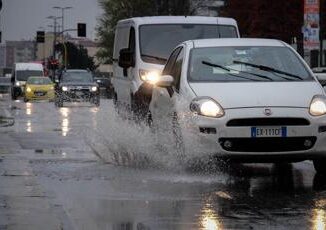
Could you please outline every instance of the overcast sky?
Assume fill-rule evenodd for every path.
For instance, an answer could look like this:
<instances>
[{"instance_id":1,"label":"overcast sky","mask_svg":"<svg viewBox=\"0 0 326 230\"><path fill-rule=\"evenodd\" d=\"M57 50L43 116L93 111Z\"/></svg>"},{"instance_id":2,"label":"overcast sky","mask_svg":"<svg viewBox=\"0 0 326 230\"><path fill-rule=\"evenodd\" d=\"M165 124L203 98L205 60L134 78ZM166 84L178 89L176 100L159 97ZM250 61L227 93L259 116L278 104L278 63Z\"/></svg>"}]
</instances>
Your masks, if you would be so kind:
<instances>
[{"instance_id":1,"label":"overcast sky","mask_svg":"<svg viewBox=\"0 0 326 230\"><path fill-rule=\"evenodd\" d=\"M57 6L63 7L70 6L74 8L65 11L65 29L70 28L77 28L77 22L82 22L87 24L87 37L94 39L95 37L95 28L97 24L97 20L101 15L102 12L98 4L98 0L3 0L3 7L0 13L0 28L2 32L2 41L9 40L23 40L21 39L29 40L34 38L37 30L43 30L38 27L44 27L46 31L52 31L53 29L48 27L48 25L53 24L53 20L46 19L46 17L52 15L57 16L61 16L61 10L52 9L52 7ZM71 32L71 36L76 36L76 32Z\"/></svg>"}]
</instances>

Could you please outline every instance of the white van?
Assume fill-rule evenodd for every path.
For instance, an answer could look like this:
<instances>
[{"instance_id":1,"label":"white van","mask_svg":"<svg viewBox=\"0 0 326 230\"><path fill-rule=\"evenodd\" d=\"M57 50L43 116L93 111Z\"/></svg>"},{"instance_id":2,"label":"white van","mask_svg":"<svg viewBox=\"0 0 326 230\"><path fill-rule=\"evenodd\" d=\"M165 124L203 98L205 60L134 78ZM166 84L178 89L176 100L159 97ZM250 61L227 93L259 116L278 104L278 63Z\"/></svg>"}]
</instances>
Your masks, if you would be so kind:
<instances>
[{"instance_id":1,"label":"white van","mask_svg":"<svg viewBox=\"0 0 326 230\"><path fill-rule=\"evenodd\" d=\"M28 78L31 76L44 76L44 72L43 65L39 63L15 63L14 66L12 73L11 80L12 85L11 88L11 95L13 100L16 100L19 96L23 96L24 94L24 87Z\"/></svg>"},{"instance_id":2,"label":"white van","mask_svg":"<svg viewBox=\"0 0 326 230\"><path fill-rule=\"evenodd\" d=\"M209 38L235 38L239 37L239 33L236 21L230 18L189 16L157 16L155 17L146 17L132 18L119 21L116 28L113 57L113 76L112 81L114 88L114 101L117 108L124 107L131 110L135 115L135 113L141 118L147 115L148 107L151 99L152 89L152 85L145 83L159 75L172 50L180 43L187 40Z\"/></svg>"}]
</instances>

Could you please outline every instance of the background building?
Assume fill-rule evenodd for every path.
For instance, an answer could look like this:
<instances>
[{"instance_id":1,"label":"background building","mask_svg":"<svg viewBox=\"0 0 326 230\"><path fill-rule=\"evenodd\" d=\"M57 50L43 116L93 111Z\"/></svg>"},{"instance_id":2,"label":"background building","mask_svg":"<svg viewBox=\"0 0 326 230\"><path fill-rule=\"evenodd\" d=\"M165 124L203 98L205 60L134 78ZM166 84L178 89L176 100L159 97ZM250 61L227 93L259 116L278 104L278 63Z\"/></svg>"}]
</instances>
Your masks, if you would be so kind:
<instances>
[{"instance_id":1,"label":"background building","mask_svg":"<svg viewBox=\"0 0 326 230\"><path fill-rule=\"evenodd\" d=\"M33 41L6 41L5 45L0 46L0 67L3 67L12 68L15 62L28 62L35 61L36 59L36 43Z\"/></svg>"}]
</instances>

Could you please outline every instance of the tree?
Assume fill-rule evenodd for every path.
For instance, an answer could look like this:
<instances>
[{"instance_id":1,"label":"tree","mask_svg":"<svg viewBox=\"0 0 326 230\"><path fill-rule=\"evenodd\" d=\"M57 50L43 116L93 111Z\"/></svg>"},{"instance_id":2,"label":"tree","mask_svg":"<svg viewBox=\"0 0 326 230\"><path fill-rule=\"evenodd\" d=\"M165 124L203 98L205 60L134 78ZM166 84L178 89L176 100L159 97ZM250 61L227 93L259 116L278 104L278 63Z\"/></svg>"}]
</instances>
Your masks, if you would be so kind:
<instances>
[{"instance_id":1,"label":"tree","mask_svg":"<svg viewBox=\"0 0 326 230\"><path fill-rule=\"evenodd\" d=\"M189 14L191 5L189 0L99 0L100 5L103 9L104 13L101 19L99 19L99 24L97 28L97 35L99 40L99 44L100 48L97 54L97 56L101 62L106 63L111 63L112 61L113 48L115 27L118 21L122 19L133 17L151 16L160 15L185 15Z\"/></svg>"},{"instance_id":2,"label":"tree","mask_svg":"<svg viewBox=\"0 0 326 230\"><path fill-rule=\"evenodd\" d=\"M284 41L290 43L294 37L298 38L302 38L301 29L303 22L303 1L301 0L286 1L282 0L265 1L257 0L249 0L245 1L241 0L228 0L227 3L222 12L222 16L232 17L236 19L239 25L241 35L248 37L258 37L279 39Z\"/></svg>"},{"instance_id":3,"label":"tree","mask_svg":"<svg viewBox=\"0 0 326 230\"><path fill-rule=\"evenodd\" d=\"M70 42L66 42L65 45L67 49L67 66L65 67L72 69L86 69L95 70L96 68L94 61L92 57L88 56L88 52L87 49L80 45L78 46ZM59 44L56 46L56 50L60 51L63 56L65 51L63 44Z\"/></svg>"}]
</instances>

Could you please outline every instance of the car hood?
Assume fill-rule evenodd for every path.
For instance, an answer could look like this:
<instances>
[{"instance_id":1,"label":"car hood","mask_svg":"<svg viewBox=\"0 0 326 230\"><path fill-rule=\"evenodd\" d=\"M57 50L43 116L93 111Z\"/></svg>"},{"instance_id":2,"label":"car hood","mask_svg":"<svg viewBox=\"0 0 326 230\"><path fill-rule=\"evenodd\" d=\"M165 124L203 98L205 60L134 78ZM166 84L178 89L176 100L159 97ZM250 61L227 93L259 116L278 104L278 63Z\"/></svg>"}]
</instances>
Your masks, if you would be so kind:
<instances>
[{"instance_id":1,"label":"car hood","mask_svg":"<svg viewBox=\"0 0 326 230\"><path fill-rule=\"evenodd\" d=\"M63 82L59 84L61 85L59 86L98 86L98 84L94 82L86 82L88 83L80 82Z\"/></svg>"},{"instance_id":2,"label":"car hood","mask_svg":"<svg viewBox=\"0 0 326 230\"><path fill-rule=\"evenodd\" d=\"M316 81L311 81L307 82L268 82L251 83L253 82L237 83L189 83L194 92L198 96L207 96L212 98L218 102L225 109L249 107L293 107L308 108L314 95L323 95L324 93L321 86Z\"/></svg>"},{"instance_id":3,"label":"car hood","mask_svg":"<svg viewBox=\"0 0 326 230\"><path fill-rule=\"evenodd\" d=\"M52 89L53 89L53 85L52 84L46 85L36 85L26 84L26 87L28 87L32 89L33 91L38 90L42 90L46 91Z\"/></svg>"}]
</instances>

